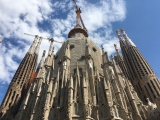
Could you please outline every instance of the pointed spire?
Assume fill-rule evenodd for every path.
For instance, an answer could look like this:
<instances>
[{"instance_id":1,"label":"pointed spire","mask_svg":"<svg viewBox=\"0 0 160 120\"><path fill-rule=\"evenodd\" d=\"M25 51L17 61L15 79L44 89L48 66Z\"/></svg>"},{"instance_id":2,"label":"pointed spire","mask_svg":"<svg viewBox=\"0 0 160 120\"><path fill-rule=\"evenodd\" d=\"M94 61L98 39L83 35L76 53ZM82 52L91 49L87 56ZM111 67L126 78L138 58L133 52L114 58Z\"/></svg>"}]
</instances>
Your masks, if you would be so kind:
<instances>
[{"instance_id":1,"label":"pointed spire","mask_svg":"<svg viewBox=\"0 0 160 120\"><path fill-rule=\"evenodd\" d=\"M46 59L46 64L45 65L49 67L52 67L52 63L53 51L53 46L52 48L54 40L55 39L50 39L51 42L50 45L47 58Z\"/></svg>"},{"instance_id":2,"label":"pointed spire","mask_svg":"<svg viewBox=\"0 0 160 120\"><path fill-rule=\"evenodd\" d=\"M105 53L104 50L103 44L101 45L102 51L102 55Z\"/></svg>"},{"instance_id":3,"label":"pointed spire","mask_svg":"<svg viewBox=\"0 0 160 120\"><path fill-rule=\"evenodd\" d=\"M35 53L38 54L39 52L40 47L42 39L42 37L40 37L37 45L35 49Z\"/></svg>"},{"instance_id":4,"label":"pointed spire","mask_svg":"<svg viewBox=\"0 0 160 120\"><path fill-rule=\"evenodd\" d=\"M121 31L125 40L125 42L128 47L130 46L134 46L137 47L135 45L127 35L123 29L119 30Z\"/></svg>"},{"instance_id":5,"label":"pointed spire","mask_svg":"<svg viewBox=\"0 0 160 120\"><path fill-rule=\"evenodd\" d=\"M114 44L115 49L117 53L119 52L117 46L117 44Z\"/></svg>"},{"instance_id":6,"label":"pointed spire","mask_svg":"<svg viewBox=\"0 0 160 120\"><path fill-rule=\"evenodd\" d=\"M104 54L102 54L103 64L105 64L111 61L110 60L110 59L107 52L104 52Z\"/></svg>"},{"instance_id":7,"label":"pointed spire","mask_svg":"<svg viewBox=\"0 0 160 120\"><path fill-rule=\"evenodd\" d=\"M66 60L66 59L70 59L70 46L68 42L67 45L67 46L65 50L65 54L63 59Z\"/></svg>"},{"instance_id":8,"label":"pointed spire","mask_svg":"<svg viewBox=\"0 0 160 120\"><path fill-rule=\"evenodd\" d=\"M52 58L52 68L54 71L54 46L52 49L52 56L51 54Z\"/></svg>"},{"instance_id":9,"label":"pointed spire","mask_svg":"<svg viewBox=\"0 0 160 120\"><path fill-rule=\"evenodd\" d=\"M116 31L117 35L119 39L119 40L123 40L123 39L119 31L117 29Z\"/></svg>"},{"instance_id":10,"label":"pointed spire","mask_svg":"<svg viewBox=\"0 0 160 120\"><path fill-rule=\"evenodd\" d=\"M113 65L115 73L119 74L123 72L121 70L116 63L117 61L115 61L115 57L113 57L112 60ZM117 56L118 55L118 62L123 59L121 57L118 52ZM113 70L113 69L112 68L112 70Z\"/></svg>"},{"instance_id":11,"label":"pointed spire","mask_svg":"<svg viewBox=\"0 0 160 120\"><path fill-rule=\"evenodd\" d=\"M41 60L37 69L37 73L39 70L40 69L43 67L44 63L44 61L46 50L44 50L42 56Z\"/></svg>"},{"instance_id":12,"label":"pointed spire","mask_svg":"<svg viewBox=\"0 0 160 120\"><path fill-rule=\"evenodd\" d=\"M117 44L114 44L115 49L117 53L117 56L113 56L117 58L116 61L116 62L121 61L123 60L123 58L121 54L120 55L119 51L117 47ZM117 61L117 60L118 60L119 61Z\"/></svg>"},{"instance_id":13,"label":"pointed spire","mask_svg":"<svg viewBox=\"0 0 160 120\"><path fill-rule=\"evenodd\" d=\"M117 30L116 29L117 36L118 36L121 48L124 46L125 46L125 44L124 40L121 35L119 31Z\"/></svg>"},{"instance_id":14,"label":"pointed spire","mask_svg":"<svg viewBox=\"0 0 160 120\"><path fill-rule=\"evenodd\" d=\"M123 40L118 41L120 42L121 50L123 46L126 46L125 41Z\"/></svg>"},{"instance_id":15,"label":"pointed spire","mask_svg":"<svg viewBox=\"0 0 160 120\"><path fill-rule=\"evenodd\" d=\"M51 41L48 53L48 55L51 55L52 51L53 46L52 48L54 40L52 37L50 40Z\"/></svg>"},{"instance_id":16,"label":"pointed spire","mask_svg":"<svg viewBox=\"0 0 160 120\"><path fill-rule=\"evenodd\" d=\"M38 38L38 36L36 35L32 44L28 51L28 53L32 53L31 54L34 52L36 43Z\"/></svg>"}]
</instances>

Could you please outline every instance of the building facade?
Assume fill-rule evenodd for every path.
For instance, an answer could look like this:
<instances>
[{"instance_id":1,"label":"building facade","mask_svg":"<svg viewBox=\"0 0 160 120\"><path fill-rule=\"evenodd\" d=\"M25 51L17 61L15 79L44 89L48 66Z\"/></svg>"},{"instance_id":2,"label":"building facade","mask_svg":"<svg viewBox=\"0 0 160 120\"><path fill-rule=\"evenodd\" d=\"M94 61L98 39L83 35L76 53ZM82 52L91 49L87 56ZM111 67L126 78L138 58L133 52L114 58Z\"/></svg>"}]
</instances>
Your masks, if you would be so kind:
<instances>
[{"instance_id":1,"label":"building facade","mask_svg":"<svg viewBox=\"0 0 160 120\"><path fill-rule=\"evenodd\" d=\"M38 53L42 38L36 36L29 50L19 66L9 86L0 108L0 120L159 120L160 116L160 105L159 101L160 89L160 84L158 79L153 71L147 62L127 35L123 29L121 31L123 38L118 30L117 33L120 43L122 54L118 51L118 49L115 44L115 47L117 54L110 58L104 48L100 49L92 40L88 38L88 34L80 15L81 11L75 3L77 18L76 16L77 21L76 26L68 33L68 38L55 55L53 45L54 40L50 40L50 45L47 57L45 57L46 52L44 51L38 67L36 68Z\"/></svg>"}]
</instances>

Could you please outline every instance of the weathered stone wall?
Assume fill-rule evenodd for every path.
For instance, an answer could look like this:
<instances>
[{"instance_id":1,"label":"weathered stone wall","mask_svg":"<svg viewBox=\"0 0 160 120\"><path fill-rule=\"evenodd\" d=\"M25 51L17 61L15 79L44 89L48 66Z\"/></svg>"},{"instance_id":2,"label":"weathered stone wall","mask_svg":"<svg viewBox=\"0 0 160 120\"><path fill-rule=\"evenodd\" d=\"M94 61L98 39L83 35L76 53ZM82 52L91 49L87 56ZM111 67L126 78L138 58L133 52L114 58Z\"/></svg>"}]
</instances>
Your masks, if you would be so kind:
<instances>
[{"instance_id":1,"label":"weathered stone wall","mask_svg":"<svg viewBox=\"0 0 160 120\"><path fill-rule=\"evenodd\" d=\"M91 40L88 38L81 36L83 37L78 37L70 38L65 42L57 53L56 52L55 59L55 77L57 73L56 70L58 67L58 62L61 60L63 60L63 57L65 53L66 44L69 43L70 47L70 55L71 53L70 58L71 62L70 67L70 73L73 74L75 69L76 69L77 64L77 62L79 67L80 65L80 69L81 67L84 73L86 70L86 60L85 62L86 56L86 41L88 41L89 47L91 53L91 57L92 57L94 63L93 63L95 68L98 69L101 74L103 74L102 71L101 65L102 63L102 57L100 48ZM62 70L62 66L61 64L61 68Z\"/></svg>"}]
</instances>

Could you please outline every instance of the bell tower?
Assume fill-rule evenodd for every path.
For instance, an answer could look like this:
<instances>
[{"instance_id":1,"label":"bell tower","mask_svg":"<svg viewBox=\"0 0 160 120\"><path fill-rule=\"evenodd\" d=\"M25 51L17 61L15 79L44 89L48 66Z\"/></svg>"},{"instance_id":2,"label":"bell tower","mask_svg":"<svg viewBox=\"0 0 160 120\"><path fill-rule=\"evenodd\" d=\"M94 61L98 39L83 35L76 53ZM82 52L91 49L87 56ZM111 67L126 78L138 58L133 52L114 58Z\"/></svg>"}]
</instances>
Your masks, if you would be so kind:
<instances>
[{"instance_id":1,"label":"bell tower","mask_svg":"<svg viewBox=\"0 0 160 120\"><path fill-rule=\"evenodd\" d=\"M21 104L27 91L28 84L30 80L31 74L35 72L37 61L38 57L39 49L41 42L42 39L40 39L39 38L38 36L35 36L35 38L31 46L20 64L9 86L5 96L3 100L0 108L1 116L1 117L10 116L14 117L14 116L19 108L19 107ZM39 39L38 45L37 42L38 39ZM2 115L6 114L5 115L5 116ZM37 44L37 46L35 45Z\"/></svg>"},{"instance_id":2,"label":"bell tower","mask_svg":"<svg viewBox=\"0 0 160 120\"><path fill-rule=\"evenodd\" d=\"M120 44L122 51L125 62L130 74L130 79L133 84L133 85L140 97L145 103L147 102L146 99L149 98L150 100L151 101L155 103L157 98L160 97L160 84L157 77L148 63L139 51L136 46L127 35L123 29L120 30L124 38L124 40L122 40L119 32L118 35L120 40Z\"/></svg>"}]
</instances>

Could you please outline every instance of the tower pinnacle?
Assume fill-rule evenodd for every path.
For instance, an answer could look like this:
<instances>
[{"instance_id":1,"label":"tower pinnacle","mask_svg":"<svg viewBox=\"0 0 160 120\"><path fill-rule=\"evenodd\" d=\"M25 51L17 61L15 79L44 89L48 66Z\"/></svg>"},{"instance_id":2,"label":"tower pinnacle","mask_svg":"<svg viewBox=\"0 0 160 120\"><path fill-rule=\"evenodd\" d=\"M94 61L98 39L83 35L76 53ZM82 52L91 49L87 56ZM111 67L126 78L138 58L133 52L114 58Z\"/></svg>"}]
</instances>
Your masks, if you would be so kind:
<instances>
[{"instance_id":1,"label":"tower pinnacle","mask_svg":"<svg viewBox=\"0 0 160 120\"><path fill-rule=\"evenodd\" d=\"M131 46L135 46L136 48L136 46L127 35L123 29L119 30L121 31L125 40L125 42L128 47Z\"/></svg>"},{"instance_id":2,"label":"tower pinnacle","mask_svg":"<svg viewBox=\"0 0 160 120\"><path fill-rule=\"evenodd\" d=\"M37 42L38 38L38 36L36 35L32 44L28 51L31 55L34 51L36 46L35 46Z\"/></svg>"},{"instance_id":3,"label":"tower pinnacle","mask_svg":"<svg viewBox=\"0 0 160 120\"><path fill-rule=\"evenodd\" d=\"M116 44L114 44L115 49L118 54L118 49Z\"/></svg>"},{"instance_id":4,"label":"tower pinnacle","mask_svg":"<svg viewBox=\"0 0 160 120\"><path fill-rule=\"evenodd\" d=\"M36 47L35 49L35 53L38 55L40 47L42 41L42 37L40 37Z\"/></svg>"},{"instance_id":5,"label":"tower pinnacle","mask_svg":"<svg viewBox=\"0 0 160 120\"><path fill-rule=\"evenodd\" d=\"M116 31L117 35L120 41L123 40L123 39L119 31L117 29Z\"/></svg>"},{"instance_id":6,"label":"tower pinnacle","mask_svg":"<svg viewBox=\"0 0 160 120\"><path fill-rule=\"evenodd\" d=\"M102 54L106 53L104 51L103 43L101 46L102 50Z\"/></svg>"}]
</instances>

